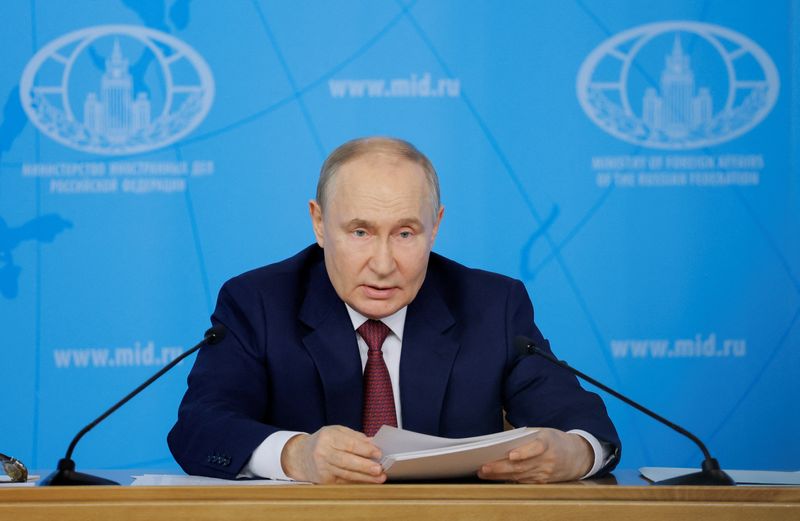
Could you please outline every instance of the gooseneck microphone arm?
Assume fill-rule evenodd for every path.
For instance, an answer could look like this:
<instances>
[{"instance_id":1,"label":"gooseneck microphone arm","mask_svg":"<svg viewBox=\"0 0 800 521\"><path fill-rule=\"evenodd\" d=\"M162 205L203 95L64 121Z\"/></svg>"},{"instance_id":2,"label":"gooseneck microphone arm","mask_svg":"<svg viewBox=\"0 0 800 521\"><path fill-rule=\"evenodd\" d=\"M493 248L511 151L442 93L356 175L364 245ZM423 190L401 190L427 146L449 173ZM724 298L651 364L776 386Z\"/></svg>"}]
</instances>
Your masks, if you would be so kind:
<instances>
[{"instance_id":1,"label":"gooseneck microphone arm","mask_svg":"<svg viewBox=\"0 0 800 521\"><path fill-rule=\"evenodd\" d=\"M520 354L527 355L537 355L566 370L597 387L692 440L700 449L704 456L700 472L656 482L657 485L735 485L734 481L721 469L717 460L713 458L703 442L698 437L676 424L578 370L538 347L532 339L522 336L517 336L514 341L514 345Z\"/></svg>"},{"instance_id":2,"label":"gooseneck microphone arm","mask_svg":"<svg viewBox=\"0 0 800 521\"><path fill-rule=\"evenodd\" d=\"M184 359L196 352L203 346L216 344L224 338L226 331L224 326L218 324L207 330L202 341L167 364L148 379L116 403L93 421L84 427L72 440L64 457L59 461L57 470L41 481L38 486L81 485L118 485L119 483L103 478L75 471L75 464L71 457L77 444L83 436L96 426Z\"/></svg>"}]
</instances>

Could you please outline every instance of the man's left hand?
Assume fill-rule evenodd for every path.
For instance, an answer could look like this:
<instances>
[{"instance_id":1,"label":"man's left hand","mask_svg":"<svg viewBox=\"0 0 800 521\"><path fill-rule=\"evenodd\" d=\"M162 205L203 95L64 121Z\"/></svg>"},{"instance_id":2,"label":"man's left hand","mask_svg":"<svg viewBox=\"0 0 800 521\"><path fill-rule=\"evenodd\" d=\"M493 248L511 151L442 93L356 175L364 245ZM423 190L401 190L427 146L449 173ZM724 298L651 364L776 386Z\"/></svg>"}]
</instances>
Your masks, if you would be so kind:
<instances>
[{"instance_id":1,"label":"man's left hand","mask_svg":"<svg viewBox=\"0 0 800 521\"><path fill-rule=\"evenodd\" d=\"M594 463L594 454L591 445L579 435L548 428L540 428L532 442L510 451L506 459L484 464L478 472L478 477L487 480L513 481L523 483L543 483L578 480L588 473Z\"/></svg>"}]
</instances>

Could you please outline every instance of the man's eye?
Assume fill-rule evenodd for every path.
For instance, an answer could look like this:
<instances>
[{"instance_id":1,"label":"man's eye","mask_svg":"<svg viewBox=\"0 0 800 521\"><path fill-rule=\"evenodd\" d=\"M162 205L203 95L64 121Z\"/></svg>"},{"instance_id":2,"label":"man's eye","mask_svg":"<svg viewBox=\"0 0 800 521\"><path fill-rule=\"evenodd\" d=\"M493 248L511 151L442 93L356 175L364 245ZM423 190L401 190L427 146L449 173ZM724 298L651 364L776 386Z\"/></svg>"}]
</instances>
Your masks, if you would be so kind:
<instances>
[{"instance_id":1,"label":"man's eye","mask_svg":"<svg viewBox=\"0 0 800 521\"><path fill-rule=\"evenodd\" d=\"M364 230L359 229L354 231L353 234L356 237L365 237L367 236L367 232Z\"/></svg>"},{"instance_id":2,"label":"man's eye","mask_svg":"<svg viewBox=\"0 0 800 521\"><path fill-rule=\"evenodd\" d=\"M413 235L412 232L408 231L403 231L399 233L399 235L402 239L406 239L411 237Z\"/></svg>"}]
</instances>

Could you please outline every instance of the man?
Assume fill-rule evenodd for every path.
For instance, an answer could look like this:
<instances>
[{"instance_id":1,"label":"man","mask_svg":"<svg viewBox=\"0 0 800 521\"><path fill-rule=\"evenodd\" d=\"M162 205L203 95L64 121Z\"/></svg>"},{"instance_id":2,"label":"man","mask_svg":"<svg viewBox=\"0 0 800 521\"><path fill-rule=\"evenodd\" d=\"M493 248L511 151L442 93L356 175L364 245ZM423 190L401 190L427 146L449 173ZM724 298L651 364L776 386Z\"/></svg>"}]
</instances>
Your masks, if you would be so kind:
<instances>
[{"instance_id":1,"label":"man","mask_svg":"<svg viewBox=\"0 0 800 521\"><path fill-rule=\"evenodd\" d=\"M437 175L429 160L408 142L386 138L363 138L343 144L323 164L315 199L308 204L317 244L284 261L240 275L223 285L212 320L228 328L227 337L218 345L202 349L189 376L189 386L168 440L173 455L187 473L229 478L256 476L327 483L348 482L382 483L387 478L377 461L381 454L370 438L381 424L396 425L409 430L446 437L468 437L501 431L504 409L511 425L540 427L538 438L499 461L486 463L477 473L482 479L539 482L572 480L612 469L618 460L620 442L599 397L580 388L574 377L538 357L519 357L511 343L521 333L550 348L533 322L533 308L520 281L459 265L431 252L443 216Z\"/></svg>"}]
</instances>

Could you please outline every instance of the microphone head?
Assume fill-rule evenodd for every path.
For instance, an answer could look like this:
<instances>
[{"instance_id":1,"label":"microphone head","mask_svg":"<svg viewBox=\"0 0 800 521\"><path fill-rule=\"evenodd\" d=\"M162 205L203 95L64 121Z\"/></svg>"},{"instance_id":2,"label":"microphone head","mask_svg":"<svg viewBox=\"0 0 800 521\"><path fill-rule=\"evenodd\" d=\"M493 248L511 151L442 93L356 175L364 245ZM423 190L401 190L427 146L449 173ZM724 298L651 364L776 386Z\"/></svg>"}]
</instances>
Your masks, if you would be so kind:
<instances>
[{"instance_id":1,"label":"microphone head","mask_svg":"<svg viewBox=\"0 0 800 521\"><path fill-rule=\"evenodd\" d=\"M514 345L519 354L524 355L529 355L534 353L536 348L535 344L533 340L527 337L519 335L515 337L514 341Z\"/></svg>"},{"instance_id":2,"label":"microphone head","mask_svg":"<svg viewBox=\"0 0 800 521\"><path fill-rule=\"evenodd\" d=\"M204 333L204 338L206 345L213 345L221 341L225 336L227 329L221 324L215 324Z\"/></svg>"}]
</instances>

